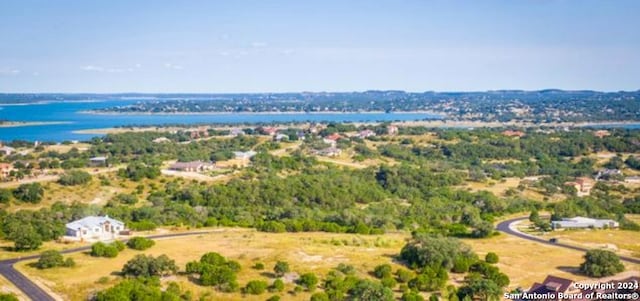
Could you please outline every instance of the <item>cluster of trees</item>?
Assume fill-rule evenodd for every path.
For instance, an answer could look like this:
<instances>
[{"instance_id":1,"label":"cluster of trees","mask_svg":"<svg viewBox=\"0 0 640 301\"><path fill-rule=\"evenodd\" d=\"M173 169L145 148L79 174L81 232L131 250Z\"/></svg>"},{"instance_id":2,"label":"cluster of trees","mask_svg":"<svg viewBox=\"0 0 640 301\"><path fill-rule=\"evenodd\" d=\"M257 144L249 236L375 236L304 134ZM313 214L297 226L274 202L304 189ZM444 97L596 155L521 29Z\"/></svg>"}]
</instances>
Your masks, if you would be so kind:
<instances>
[{"instance_id":1,"label":"cluster of trees","mask_svg":"<svg viewBox=\"0 0 640 301\"><path fill-rule=\"evenodd\" d=\"M118 256L119 252L125 250L125 244L122 242L117 240L113 242L108 244L102 242L98 242L94 243L91 247L90 255L96 257L105 257L112 258Z\"/></svg>"},{"instance_id":2,"label":"cluster of trees","mask_svg":"<svg viewBox=\"0 0 640 301\"><path fill-rule=\"evenodd\" d=\"M237 272L239 272L241 268L238 262L232 260L228 260L223 256L214 252L210 252L203 255L199 261L192 261L186 264L186 274L198 274L200 284L207 286L213 286L217 289L224 292L233 292L238 290L239 286L237 280Z\"/></svg>"},{"instance_id":3,"label":"cluster of trees","mask_svg":"<svg viewBox=\"0 0 640 301\"><path fill-rule=\"evenodd\" d=\"M169 282L167 286L163 288L158 277L139 277L137 278L131 278L123 280L116 285L108 289L98 292L95 297L96 301L131 300L170 300L174 301L185 300L193 300L193 292L186 290L182 290L176 282Z\"/></svg>"},{"instance_id":4,"label":"cluster of trees","mask_svg":"<svg viewBox=\"0 0 640 301\"><path fill-rule=\"evenodd\" d=\"M155 241L151 239L143 237L134 237L130 239L129 239L126 244L129 248L137 250L145 250L150 248L155 245Z\"/></svg>"},{"instance_id":5,"label":"cluster of trees","mask_svg":"<svg viewBox=\"0 0 640 301\"><path fill-rule=\"evenodd\" d=\"M81 185L90 182L92 178L90 174L84 171L80 170L70 170L59 176L58 182L62 185L68 186Z\"/></svg>"},{"instance_id":6,"label":"cluster of trees","mask_svg":"<svg viewBox=\"0 0 640 301\"><path fill-rule=\"evenodd\" d=\"M497 263L498 259L497 254L488 253L484 261L479 260L477 255L466 245L454 238L440 237L419 233L415 233L412 240L401 249L400 258L406 262L417 273L416 277L409 281L409 288L418 291L436 291L444 287L448 279L448 272L461 273L469 273L465 279L465 285L457 289L457 298L462 299L466 297L473 299L480 298L484 300L495 298L501 295L502 288L506 287L509 283L509 278L491 263Z\"/></svg>"},{"instance_id":7,"label":"cluster of trees","mask_svg":"<svg viewBox=\"0 0 640 301\"><path fill-rule=\"evenodd\" d=\"M64 258L60 252L55 250L49 250L42 253L39 258L35 265L39 269L47 269L57 267L71 267L75 266L75 262L72 258L68 258L64 259Z\"/></svg>"},{"instance_id":8,"label":"cluster of trees","mask_svg":"<svg viewBox=\"0 0 640 301\"><path fill-rule=\"evenodd\" d=\"M580 271L590 277L602 277L611 276L621 272L625 269L618 256L612 252L607 250L593 249L595 250L590 250L584 255L585 261L580 266Z\"/></svg>"},{"instance_id":9,"label":"cluster of trees","mask_svg":"<svg viewBox=\"0 0 640 301\"><path fill-rule=\"evenodd\" d=\"M123 266L121 274L126 277L144 277L146 278L156 276L161 277L177 273L178 268L174 261L164 254L157 257L150 255L138 254Z\"/></svg>"}]
</instances>

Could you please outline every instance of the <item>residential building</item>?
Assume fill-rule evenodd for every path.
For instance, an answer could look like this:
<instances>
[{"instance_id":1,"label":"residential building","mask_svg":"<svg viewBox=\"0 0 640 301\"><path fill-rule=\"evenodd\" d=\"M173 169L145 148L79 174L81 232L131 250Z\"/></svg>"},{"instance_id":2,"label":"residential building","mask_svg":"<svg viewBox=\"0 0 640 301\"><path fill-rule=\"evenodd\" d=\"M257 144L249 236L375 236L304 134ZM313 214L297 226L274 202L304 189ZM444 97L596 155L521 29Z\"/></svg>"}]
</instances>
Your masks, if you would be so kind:
<instances>
[{"instance_id":1,"label":"residential building","mask_svg":"<svg viewBox=\"0 0 640 301\"><path fill-rule=\"evenodd\" d=\"M234 137L243 135L245 134L243 130L238 128L234 128L230 130L229 135Z\"/></svg>"},{"instance_id":2,"label":"residential building","mask_svg":"<svg viewBox=\"0 0 640 301\"><path fill-rule=\"evenodd\" d=\"M607 179L612 177L623 176L623 172L617 169L604 169L599 171L595 177L596 180L603 178Z\"/></svg>"},{"instance_id":3,"label":"residential building","mask_svg":"<svg viewBox=\"0 0 640 301\"><path fill-rule=\"evenodd\" d=\"M171 165L170 168L172 170L188 172L197 172L213 170L216 167L212 164L207 162L199 161L193 161L189 162L177 162Z\"/></svg>"},{"instance_id":4,"label":"residential building","mask_svg":"<svg viewBox=\"0 0 640 301\"><path fill-rule=\"evenodd\" d=\"M536 296L535 300L551 301L552 300L560 300L559 294L576 294L581 291L574 286L574 281L569 279L548 275L542 283L534 283L530 289L526 293L530 295L534 295ZM533 298L520 298L520 300L527 300Z\"/></svg>"},{"instance_id":5,"label":"residential building","mask_svg":"<svg viewBox=\"0 0 640 301\"><path fill-rule=\"evenodd\" d=\"M509 137L521 137L525 136L525 133L521 131L513 130L506 130L502 132L502 135Z\"/></svg>"},{"instance_id":6,"label":"residential building","mask_svg":"<svg viewBox=\"0 0 640 301\"><path fill-rule=\"evenodd\" d=\"M154 143L163 143L170 142L171 140L165 137L161 137L157 138L151 141Z\"/></svg>"},{"instance_id":7,"label":"residential building","mask_svg":"<svg viewBox=\"0 0 640 301\"><path fill-rule=\"evenodd\" d=\"M594 136L598 137L599 138L603 138L610 135L610 132L606 130L599 130L594 132Z\"/></svg>"},{"instance_id":8,"label":"residential building","mask_svg":"<svg viewBox=\"0 0 640 301\"><path fill-rule=\"evenodd\" d=\"M3 146L1 147L0 148L0 154L6 155L10 155L16 151L15 148L14 148L7 146Z\"/></svg>"},{"instance_id":9,"label":"residential building","mask_svg":"<svg viewBox=\"0 0 640 301\"><path fill-rule=\"evenodd\" d=\"M566 182L565 185L575 187L577 191L577 195L580 196L585 196L589 195L594 185L594 181L592 179L584 177L580 177L573 180L575 181L570 182Z\"/></svg>"},{"instance_id":10,"label":"residential building","mask_svg":"<svg viewBox=\"0 0 640 301\"><path fill-rule=\"evenodd\" d=\"M0 163L0 179L4 179L10 176L11 171L15 170L12 164L8 163Z\"/></svg>"},{"instance_id":11,"label":"residential building","mask_svg":"<svg viewBox=\"0 0 640 301\"><path fill-rule=\"evenodd\" d=\"M637 285L640 281L640 277L636 276L632 276L621 279L614 279L607 281L580 281L578 286L574 280L548 275L542 283L534 283L530 289L524 292L512 294L507 299L520 301L529 300L540 300L544 301L559 300L591 301L610 300L620 300L631 299L634 293L639 295L640 289ZM631 284L629 287L622 286L619 284ZM589 287L590 283L596 286ZM588 300L587 296L592 296Z\"/></svg>"},{"instance_id":12,"label":"residential building","mask_svg":"<svg viewBox=\"0 0 640 301\"><path fill-rule=\"evenodd\" d=\"M341 150L337 148L333 147L329 147L321 150L316 150L314 153L317 155L329 157L332 157L337 156L341 154Z\"/></svg>"},{"instance_id":13,"label":"residential building","mask_svg":"<svg viewBox=\"0 0 640 301\"><path fill-rule=\"evenodd\" d=\"M89 165L94 167L98 167L98 166L102 167L107 166L107 157L103 156L99 156L97 157L93 157L89 159Z\"/></svg>"},{"instance_id":14,"label":"residential building","mask_svg":"<svg viewBox=\"0 0 640 301\"><path fill-rule=\"evenodd\" d=\"M398 134L399 129L398 128L398 127L394 125L391 125L387 126L387 134L390 135L394 135Z\"/></svg>"},{"instance_id":15,"label":"residential building","mask_svg":"<svg viewBox=\"0 0 640 301\"><path fill-rule=\"evenodd\" d=\"M257 154L255 151L248 151L244 152L240 151L233 152L233 153L236 159L241 159L246 160L251 158Z\"/></svg>"},{"instance_id":16,"label":"residential building","mask_svg":"<svg viewBox=\"0 0 640 301\"><path fill-rule=\"evenodd\" d=\"M125 225L123 222L113 219L108 216L89 216L66 224L66 237L84 240L88 239L91 240L107 240L116 238L120 233L126 230Z\"/></svg>"},{"instance_id":17,"label":"residential building","mask_svg":"<svg viewBox=\"0 0 640 301\"><path fill-rule=\"evenodd\" d=\"M259 132L265 135L269 135L272 136L276 134L278 130L277 128L273 127L261 127L260 129L259 127Z\"/></svg>"},{"instance_id":18,"label":"residential building","mask_svg":"<svg viewBox=\"0 0 640 301\"><path fill-rule=\"evenodd\" d=\"M564 218L560 221L552 221L552 229L569 229L592 228L619 228L619 223L613 220L609 219L595 219L583 217L577 216L579 217L568 218Z\"/></svg>"},{"instance_id":19,"label":"residential building","mask_svg":"<svg viewBox=\"0 0 640 301\"><path fill-rule=\"evenodd\" d=\"M358 135L359 138L363 139L374 136L377 134L373 131L368 129L359 132Z\"/></svg>"},{"instance_id":20,"label":"residential building","mask_svg":"<svg viewBox=\"0 0 640 301\"><path fill-rule=\"evenodd\" d=\"M289 138L289 136L284 134L277 134L274 136L274 140L277 141L288 140Z\"/></svg>"}]
</instances>

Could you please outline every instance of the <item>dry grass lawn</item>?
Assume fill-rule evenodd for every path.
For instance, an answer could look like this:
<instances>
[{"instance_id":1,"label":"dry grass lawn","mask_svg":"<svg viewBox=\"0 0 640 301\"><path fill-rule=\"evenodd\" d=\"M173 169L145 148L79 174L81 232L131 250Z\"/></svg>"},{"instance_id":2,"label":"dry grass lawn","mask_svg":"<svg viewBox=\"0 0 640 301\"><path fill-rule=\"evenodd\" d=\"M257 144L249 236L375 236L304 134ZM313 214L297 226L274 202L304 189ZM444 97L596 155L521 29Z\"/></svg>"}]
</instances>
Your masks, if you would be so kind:
<instances>
[{"instance_id":1,"label":"dry grass lawn","mask_svg":"<svg viewBox=\"0 0 640 301\"><path fill-rule=\"evenodd\" d=\"M527 289L535 282L540 282L548 275L553 275L576 280L589 279L583 275L576 273L579 266L583 261L583 253L581 252L553 246L540 244L532 241L528 241L505 234L487 239L478 240L468 239L463 240L468 244L482 257L489 252L495 252L499 257L500 262L497 265L501 271L507 274L511 281L509 289L520 287ZM631 264L625 263L626 269L630 271L640 271L640 266Z\"/></svg>"},{"instance_id":2,"label":"dry grass lawn","mask_svg":"<svg viewBox=\"0 0 640 301\"><path fill-rule=\"evenodd\" d=\"M117 273L127 261L137 254L143 253L157 255L166 254L174 260L182 270L188 261L199 259L204 253L214 251L239 262L243 267L238 276L239 285L244 286L248 281L258 279L272 282L266 273L270 273L276 261L287 260L293 270L300 273L313 272L322 277L332 268L341 263L353 265L364 278L377 264L390 263L396 268L401 266L392 262L392 256L397 255L409 234L388 234L377 236L364 236L352 234L308 233L285 233L277 234L257 232L250 229L235 229L220 229L215 233L198 236L175 239L158 240L154 247L146 251L124 250L116 259L95 258L83 253L70 255L76 262L76 268L59 268L41 271L28 266L28 262L18 263L17 268L33 278L50 287L66 300L85 300L89 294L113 285L119 279ZM217 292L211 288L199 286L189 281L187 277L181 275L170 278L200 296L207 295L213 300L264 300L271 294L264 294L260 296L243 296L239 293L227 294ZM281 293L282 297L288 300L309 300L310 293L304 293L294 296L286 293L294 288L294 284L288 284L285 292ZM250 267L258 262L264 263L266 268L262 271L255 270ZM106 283L97 283L103 276L111 279Z\"/></svg>"},{"instance_id":3,"label":"dry grass lawn","mask_svg":"<svg viewBox=\"0 0 640 301\"><path fill-rule=\"evenodd\" d=\"M549 238L553 237L564 243L573 244L589 248L603 248L615 251L621 255L640 257L640 233L635 231L615 230L594 230L586 229L584 230L556 231L547 233L542 237Z\"/></svg>"},{"instance_id":4,"label":"dry grass lawn","mask_svg":"<svg viewBox=\"0 0 640 301\"><path fill-rule=\"evenodd\" d=\"M0 277L0 293L12 293L17 296L19 300L28 300L24 294L16 287L5 278L1 276Z\"/></svg>"}]
</instances>

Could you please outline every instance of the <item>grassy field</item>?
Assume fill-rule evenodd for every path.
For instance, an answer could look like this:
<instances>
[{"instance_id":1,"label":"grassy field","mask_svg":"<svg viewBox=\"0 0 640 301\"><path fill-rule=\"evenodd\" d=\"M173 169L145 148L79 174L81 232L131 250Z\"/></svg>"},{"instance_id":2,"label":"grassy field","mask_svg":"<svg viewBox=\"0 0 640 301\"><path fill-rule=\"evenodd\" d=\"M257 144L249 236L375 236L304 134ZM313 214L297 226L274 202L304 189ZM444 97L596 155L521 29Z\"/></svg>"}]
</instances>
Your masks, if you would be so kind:
<instances>
[{"instance_id":1,"label":"grassy field","mask_svg":"<svg viewBox=\"0 0 640 301\"><path fill-rule=\"evenodd\" d=\"M615 230L594 230L586 229L584 230L576 230L558 231L550 232L542 236L545 238L556 238L564 243L574 244L590 248L599 248L608 249L616 252L621 255L640 257L640 233L635 231Z\"/></svg>"},{"instance_id":2,"label":"grassy field","mask_svg":"<svg viewBox=\"0 0 640 301\"><path fill-rule=\"evenodd\" d=\"M492 238L479 240L468 239L463 240L468 244L482 257L488 252L494 252L499 255L500 261L497 265L500 269L510 277L511 282L509 289L520 287L527 289L535 282L540 282L548 275L553 275L576 280L589 279L583 275L576 273L579 266L583 261L582 252L546 245L524 240L504 234ZM631 264L625 263L626 269L632 271L640 271L640 266Z\"/></svg>"},{"instance_id":3,"label":"grassy field","mask_svg":"<svg viewBox=\"0 0 640 301\"><path fill-rule=\"evenodd\" d=\"M221 229L215 233L186 238L159 240L155 246L143 253L157 255L166 254L174 260L182 270L188 261L197 260L204 253L214 251L238 262L243 266L238 279L241 286L252 280L258 279L272 281L269 276L276 261L281 260L288 261L293 271L300 273L313 272L322 277L332 268L341 263L353 265L358 271L359 276L364 277L378 264L389 263L396 268L401 266L392 261L392 256L397 255L409 234L389 234L378 236L365 236L350 234L308 233L288 233L276 234L257 232L253 229ZM49 286L65 300L86 300L87 295L113 285L120 278L116 275L126 261L142 251L124 250L116 259L95 258L83 253L69 255L78 263L74 268L59 268L41 271L30 267L28 262L18 263L17 268L36 280ZM212 300L265 300L269 295L253 296L243 296L239 293L227 294L216 292L211 288L199 286L193 283L184 275L170 277L167 281L177 281L181 286L194 292L196 296L208 295ZM294 288L294 284L288 284L282 296L289 300L308 300L310 293L291 295L287 292ZM261 271L250 268L257 262L264 262L266 269ZM108 281L99 279L108 277Z\"/></svg>"}]
</instances>

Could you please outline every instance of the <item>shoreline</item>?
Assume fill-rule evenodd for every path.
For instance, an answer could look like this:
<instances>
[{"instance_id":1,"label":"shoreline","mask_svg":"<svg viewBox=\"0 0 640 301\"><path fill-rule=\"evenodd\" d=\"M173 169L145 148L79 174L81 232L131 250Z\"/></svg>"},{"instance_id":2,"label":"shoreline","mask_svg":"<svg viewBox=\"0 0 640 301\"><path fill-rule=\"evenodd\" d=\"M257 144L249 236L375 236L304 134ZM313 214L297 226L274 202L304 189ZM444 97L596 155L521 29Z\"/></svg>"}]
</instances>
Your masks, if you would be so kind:
<instances>
[{"instance_id":1,"label":"shoreline","mask_svg":"<svg viewBox=\"0 0 640 301\"><path fill-rule=\"evenodd\" d=\"M545 127L586 127L597 126L621 126L635 124L640 124L640 121L614 121L592 122L565 122L543 123L536 123L520 121L500 122L466 121L436 120L418 120L414 121L406 121L392 122L390 123L400 127L422 126L436 128L484 128L511 127L522 128ZM87 129L72 131L76 134L84 134L101 135L122 133L129 132L169 132L181 130L197 130L203 128L221 130L226 130L236 128L251 127L255 127L257 124L242 123L231 125L218 125L211 123L210 124L190 125L176 125L168 126L156 125L144 126L122 127ZM286 122L275 124L276 128L297 127L309 126L309 122L298 123ZM352 122L355 126L380 124L385 122Z\"/></svg>"},{"instance_id":2,"label":"shoreline","mask_svg":"<svg viewBox=\"0 0 640 301\"><path fill-rule=\"evenodd\" d=\"M7 128L20 127L37 126L56 125L67 124L71 124L74 122L66 121L62 121L40 122L37 121L31 122L9 121L5 122L1 122L0 124L0 128Z\"/></svg>"},{"instance_id":3,"label":"shoreline","mask_svg":"<svg viewBox=\"0 0 640 301\"><path fill-rule=\"evenodd\" d=\"M105 115L109 116L118 115L157 115L161 116L182 115L280 115L299 114L303 115L306 114L313 115L336 114L394 114L398 115L407 114L424 114L442 117L447 116L444 113L431 111L400 111L396 112L374 111L316 111L312 112L298 111L279 111L239 112L217 111L193 112L124 112L104 111L87 110L83 111L78 111L79 114L98 115Z\"/></svg>"}]
</instances>

